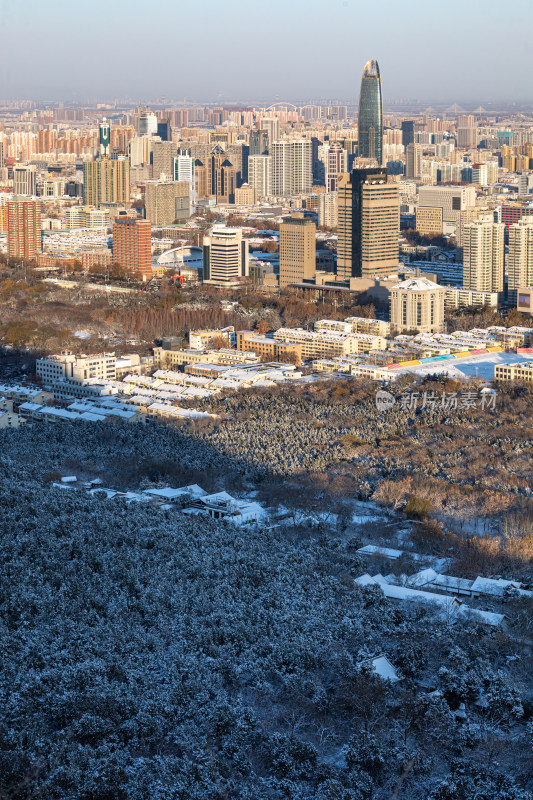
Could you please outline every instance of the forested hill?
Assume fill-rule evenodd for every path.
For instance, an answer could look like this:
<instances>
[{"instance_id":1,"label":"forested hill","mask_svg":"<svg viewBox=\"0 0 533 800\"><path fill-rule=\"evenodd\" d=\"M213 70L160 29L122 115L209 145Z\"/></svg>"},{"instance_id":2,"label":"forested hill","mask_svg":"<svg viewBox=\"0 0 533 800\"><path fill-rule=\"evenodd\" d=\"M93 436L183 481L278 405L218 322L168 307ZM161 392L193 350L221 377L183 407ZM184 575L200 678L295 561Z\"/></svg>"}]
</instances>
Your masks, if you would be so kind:
<instances>
[{"instance_id":1,"label":"forested hill","mask_svg":"<svg viewBox=\"0 0 533 800\"><path fill-rule=\"evenodd\" d=\"M0 508L1 671L0 676L0 798L60 800L385 800L393 796L418 800L527 800L532 736L529 642L464 621L450 626L430 610L391 606L378 589L356 587L352 578L363 571L349 539L329 527L311 530L290 525L246 531L156 508L103 500L51 486L44 474L77 453L78 469L113 470L111 451L120 442L121 458L136 462L147 447L180 478L204 466L237 475L241 467L203 444L161 427L136 431L118 425L107 439L93 427L68 424L1 433ZM395 685L380 680L363 667L366 658L385 654L403 678Z\"/></svg>"}]
</instances>

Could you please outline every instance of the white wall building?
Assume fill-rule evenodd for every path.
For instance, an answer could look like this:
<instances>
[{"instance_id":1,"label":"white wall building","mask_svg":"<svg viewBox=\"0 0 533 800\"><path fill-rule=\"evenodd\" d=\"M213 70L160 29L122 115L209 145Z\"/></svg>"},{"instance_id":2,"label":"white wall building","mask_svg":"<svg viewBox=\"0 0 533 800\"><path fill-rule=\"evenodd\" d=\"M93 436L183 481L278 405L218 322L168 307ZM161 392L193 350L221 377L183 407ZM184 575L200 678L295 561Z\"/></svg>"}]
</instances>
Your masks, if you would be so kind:
<instances>
[{"instance_id":1,"label":"white wall building","mask_svg":"<svg viewBox=\"0 0 533 800\"><path fill-rule=\"evenodd\" d=\"M61 354L39 359L36 363L36 374L48 385L61 380L72 378L78 380L95 380L99 379L116 380L116 354L106 353L90 356L76 356L68 350Z\"/></svg>"},{"instance_id":2,"label":"white wall building","mask_svg":"<svg viewBox=\"0 0 533 800\"><path fill-rule=\"evenodd\" d=\"M312 173L312 144L310 140L283 140L272 143L270 148L271 158L271 190L273 196L282 196L306 193L311 191L313 178Z\"/></svg>"},{"instance_id":3,"label":"white wall building","mask_svg":"<svg viewBox=\"0 0 533 800\"><path fill-rule=\"evenodd\" d=\"M330 228L337 227L338 217L338 195L336 191L332 192L319 193L318 222L319 226L324 226Z\"/></svg>"},{"instance_id":4,"label":"white wall building","mask_svg":"<svg viewBox=\"0 0 533 800\"><path fill-rule=\"evenodd\" d=\"M504 287L504 244L505 224L477 220L463 226L463 288L489 292L502 292Z\"/></svg>"},{"instance_id":5,"label":"white wall building","mask_svg":"<svg viewBox=\"0 0 533 800\"><path fill-rule=\"evenodd\" d=\"M156 115L146 110L139 115L137 124L137 128L139 136L157 134L157 119Z\"/></svg>"},{"instance_id":6,"label":"white wall building","mask_svg":"<svg viewBox=\"0 0 533 800\"><path fill-rule=\"evenodd\" d=\"M13 168L13 195L36 196L36 167L33 165L24 165L16 164Z\"/></svg>"},{"instance_id":7,"label":"white wall building","mask_svg":"<svg viewBox=\"0 0 533 800\"><path fill-rule=\"evenodd\" d=\"M178 182L188 182L192 189L193 188L194 178L194 161L192 157L186 154L180 153L174 159L174 180Z\"/></svg>"},{"instance_id":8,"label":"white wall building","mask_svg":"<svg viewBox=\"0 0 533 800\"><path fill-rule=\"evenodd\" d=\"M511 303L516 304L517 298L517 290L520 288L533 286L533 217L529 216L524 218L517 223L509 226L508 278L508 298Z\"/></svg>"},{"instance_id":9,"label":"white wall building","mask_svg":"<svg viewBox=\"0 0 533 800\"><path fill-rule=\"evenodd\" d=\"M391 327L399 332L408 331L415 331L431 333L441 331L444 325L444 305L446 288L424 278L410 278L397 284L392 288L390 296L390 311Z\"/></svg>"},{"instance_id":10,"label":"white wall building","mask_svg":"<svg viewBox=\"0 0 533 800\"><path fill-rule=\"evenodd\" d=\"M203 282L223 286L228 286L248 276L249 260L248 242L243 238L241 229L218 226L214 226L209 236L203 238Z\"/></svg>"}]
</instances>

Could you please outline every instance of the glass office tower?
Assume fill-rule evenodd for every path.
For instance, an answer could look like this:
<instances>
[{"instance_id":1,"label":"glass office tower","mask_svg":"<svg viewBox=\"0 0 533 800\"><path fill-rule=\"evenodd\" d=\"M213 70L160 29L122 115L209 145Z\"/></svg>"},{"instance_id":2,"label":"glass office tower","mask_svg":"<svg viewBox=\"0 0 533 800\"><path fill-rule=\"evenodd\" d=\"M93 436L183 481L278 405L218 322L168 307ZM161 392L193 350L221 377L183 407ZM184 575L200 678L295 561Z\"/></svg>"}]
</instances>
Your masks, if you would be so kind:
<instances>
[{"instance_id":1,"label":"glass office tower","mask_svg":"<svg viewBox=\"0 0 533 800\"><path fill-rule=\"evenodd\" d=\"M361 85L359 105L358 128L359 134L358 153L361 158L373 158L377 160L378 165L382 165L383 126L382 95L380 75L378 63L373 60L369 60L364 67Z\"/></svg>"}]
</instances>

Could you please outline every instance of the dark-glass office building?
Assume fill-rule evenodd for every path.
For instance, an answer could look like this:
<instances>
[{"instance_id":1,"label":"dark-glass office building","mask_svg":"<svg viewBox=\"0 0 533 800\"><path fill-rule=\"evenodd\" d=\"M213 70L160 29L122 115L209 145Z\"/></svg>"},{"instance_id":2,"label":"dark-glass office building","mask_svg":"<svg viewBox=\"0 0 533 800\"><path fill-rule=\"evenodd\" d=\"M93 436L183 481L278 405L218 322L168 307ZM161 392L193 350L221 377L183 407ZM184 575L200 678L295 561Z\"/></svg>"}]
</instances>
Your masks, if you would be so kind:
<instances>
[{"instance_id":1,"label":"dark-glass office building","mask_svg":"<svg viewBox=\"0 0 533 800\"><path fill-rule=\"evenodd\" d=\"M360 91L358 125L358 151L359 157L376 159L379 165L382 165L383 129L382 92L379 67L377 61L369 60L364 67Z\"/></svg>"},{"instance_id":2,"label":"dark-glass office building","mask_svg":"<svg viewBox=\"0 0 533 800\"><path fill-rule=\"evenodd\" d=\"M161 139L163 141L168 142L172 142L172 131L171 126L170 119L166 119L164 120L159 120L157 124L157 134Z\"/></svg>"},{"instance_id":3,"label":"dark-glass office building","mask_svg":"<svg viewBox=\"0 0 533 800\"><path fill-rule=\"evenodd\" d=\"M401 125L402 135L402 144L405 148L410 144L415 143L415 124L414 120L404 120Z\"/></svg>"}]
</instances>

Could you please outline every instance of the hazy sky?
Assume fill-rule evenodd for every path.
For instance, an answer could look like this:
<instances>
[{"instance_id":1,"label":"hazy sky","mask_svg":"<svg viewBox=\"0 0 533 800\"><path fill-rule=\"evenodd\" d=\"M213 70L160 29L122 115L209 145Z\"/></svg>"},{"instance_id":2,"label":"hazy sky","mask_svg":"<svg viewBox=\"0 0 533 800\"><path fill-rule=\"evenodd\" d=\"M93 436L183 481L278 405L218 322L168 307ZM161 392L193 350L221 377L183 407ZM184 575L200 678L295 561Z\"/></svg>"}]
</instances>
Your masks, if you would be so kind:
<instances>
[{"instance_id":1,"label":"hazy sky","mask_svg":"<svg viewBox=\"0 0 533 800\"><path fill-rule=\"evenodd\" d=\"M129 98L133 101L160 98L206 101L297 100L336 98L357 103L362 66L370 57L379 60L385 101L402 97L430 102L532 101L531 81L533 0L513 0L508 14L499 0L306 0L101 0L0 0L0 99L29 99L72 100Z\"/></svg>"}]
</instances>

